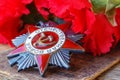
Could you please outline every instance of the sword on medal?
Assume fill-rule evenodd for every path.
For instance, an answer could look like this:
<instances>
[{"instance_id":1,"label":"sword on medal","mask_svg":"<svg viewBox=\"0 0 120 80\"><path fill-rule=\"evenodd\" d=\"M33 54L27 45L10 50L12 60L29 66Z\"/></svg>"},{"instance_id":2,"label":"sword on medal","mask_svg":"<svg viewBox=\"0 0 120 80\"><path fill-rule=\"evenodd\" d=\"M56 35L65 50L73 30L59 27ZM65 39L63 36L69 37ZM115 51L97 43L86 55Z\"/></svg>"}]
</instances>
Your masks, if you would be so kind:
<instances>
[{"instance_id":1,"label":"sword on medal","mask_svg":"<svg viewBox=\"0 0 120 80\"><path fill-rule=\"evenodd\" d=\"M15 49L9 53L7 57L10 65L13 66L14 66L16 63L18 67L18 71L21 71L27 69L31 67L37 67L39 70L41 76L43 77L48 66L48 64L51 64L55 66L63 67L68 69L70 66L69 67L70 57L70 52L77 52L81 53L85 51L81 46L73 41L77 39L82 36L79 35L75 36L72 35L70 38L70 39L66 36L64 28L62 26L56 27L49 27L52 26L48 24L43 27L39 27L43 24L41 21L40 26L32 26L28 27L28 33L21 35L12 40L13 43L16 47L16 49Z\"/></svg>"}]
</instances>

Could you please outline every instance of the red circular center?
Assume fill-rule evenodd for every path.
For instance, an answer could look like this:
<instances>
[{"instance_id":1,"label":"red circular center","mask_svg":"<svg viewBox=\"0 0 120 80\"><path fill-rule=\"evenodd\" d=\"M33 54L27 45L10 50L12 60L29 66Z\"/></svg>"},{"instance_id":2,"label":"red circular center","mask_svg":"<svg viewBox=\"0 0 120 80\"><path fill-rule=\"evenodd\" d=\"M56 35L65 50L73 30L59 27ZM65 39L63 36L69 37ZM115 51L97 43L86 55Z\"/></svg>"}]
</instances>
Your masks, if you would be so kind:
<instances>
[{"instance_id":1,"label":"red circular center","mask_svg":"<svg viewBox=\"0 0 120 80\"><path fill-rule=\"evenodd\" d=\"M47 49L53 47L58 42L58 35L55 33L54 32L50 32L51 31L43 32L43 33L39 33L39 34L37 34L36 36L34 36L34 38L32 39L32 44L34 47L38 49ZM43 34L43 35L40 34ZM44 35L44 36L43 35Z\"/></svg>"}]
</instances>

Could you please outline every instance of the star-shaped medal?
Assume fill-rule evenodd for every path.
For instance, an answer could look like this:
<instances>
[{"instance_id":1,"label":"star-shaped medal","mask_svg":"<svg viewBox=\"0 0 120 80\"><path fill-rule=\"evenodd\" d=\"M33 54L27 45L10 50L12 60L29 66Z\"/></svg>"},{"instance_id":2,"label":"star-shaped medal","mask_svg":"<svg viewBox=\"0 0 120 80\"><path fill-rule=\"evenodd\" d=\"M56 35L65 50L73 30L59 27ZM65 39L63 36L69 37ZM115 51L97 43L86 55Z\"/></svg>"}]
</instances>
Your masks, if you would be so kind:
<instances>
[{"instance_id":1,"label":"star-shaped medal","mask_svg":"<svg viewBox=\"0 0 120 80\"><path fill-rule=\"evenodd\" d=\"M48 66L48 64L50 64L62 67L69 68L70 52L71 51L84 52L84 49L82 47L71 40L67 38L64 32L65 31L64 28L60 27L43 27L39 28L34 26L35 27L28 27L28 33L17 37L13 40L13 42L17 47L17 48L9 53L8 58L10 65L12 66L16 64L17 64L18 68L18 72L19 71L32 67L38 67L39 71L41 76L44 76L44 74Z\"/></svg>"}]
</instances>

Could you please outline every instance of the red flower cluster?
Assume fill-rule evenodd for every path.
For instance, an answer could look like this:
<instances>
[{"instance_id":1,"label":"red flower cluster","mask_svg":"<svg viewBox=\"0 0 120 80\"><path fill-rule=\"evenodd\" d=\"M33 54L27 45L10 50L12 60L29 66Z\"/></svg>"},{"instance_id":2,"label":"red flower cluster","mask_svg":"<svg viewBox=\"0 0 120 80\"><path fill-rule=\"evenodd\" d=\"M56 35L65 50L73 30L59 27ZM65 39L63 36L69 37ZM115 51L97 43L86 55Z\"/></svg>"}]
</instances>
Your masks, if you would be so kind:
<instances>
[{"instance_id":1,"label":"red flower cluster","mask_svg":"<svg viewBox=\"0 0 120 80\"><path fill-rule=\"evenodd\" d=\"M120 39L120 9L116 9L116 19L117 25L116 27L112 26L107 18L104 14L93 14L95 13L91 10L92 6L89 0L33 0L37 9L42 16L46 19L48 19L48 16L52 14L53 15L64 20L65 22L69 22L72 24L71 26L74 32L77 33L82 33L86 34L83 40L84 44L85 45L83 45L86 50L86 51L94 53L94 55L97 55L104 54L110 51L110 49L114 42L116 45L117 43ZM28 14L29 12L27 8L26 9L26 5L32 2L32 0L16 0L12 1L8 0L2 0L4 1L0 1L0 38L2 38L0 41L2 43L8 43L9 39L10 40L19 34L18 31L19 28L22 22L20 19L20 17L24 14ZM113 36L114 34L114 38Z\"/></svg>"},{"instance_id":2,"label":"red flower cluster","mask_svg":"<svg viewBox=\"0 0 120 80\"><path fill-rule=\"evenodd\" d=\"M11 0L13 1L9 0L0 0L0 36L1 40L0 38L0 43L8 43L12 41L9 41L19 34L18 32L19 28L21 26L22 20L21 22L20 17L24 14L28 14L29 12L29 11L26 7L26 5L30 3L32 0Z\"/></svg>"},{"instance_id":3,"label":"red flower cluster","mask_svg":"<svg viewBox=\"0 0 120 80\"><path fill-rule=\"evenodd\" d=\"M37 7L41 14L46 17L49 15L49 12L60 18L64 19L66 21L71 21L72 23L72 28L74 32L79 33L85 33L86 35L83 41L84 43L84 48L89 52L95 53L93 54L95 55L99 55L103 53L104 54L110 51L110 47L112 46L113 38L112 34L113 36L114 31L112 26L104 14L101 14L95 15L91 10L92 7L88 0L75 0L77 1L71 0L44 0L47 2L43 4L45 5L41 4L43 3L37 4ZM36 0L34 1L38 2L41 0Z\"/></svg>"},{"instance_id":4,"label":"red flower cluster","mask_svg":"<svg viewBox=\"0 0 120 80\"><path fill-rule=\"evenodd\" d=\"M86 33L86 37L84 39L84 44L85 42L84 46L87 51L94 53L95 57L97 55L104 54L110 51L110 47L112 46L113 38L112 34L113 36L113 29L112 25L108 21L105 15L101 14L98 15L95 15L96 20L95 21L91 26L92 27L88 29L85 33Z\"/></svg>"},{"instance_id":5,"label":"red flower cluster","mask_svg":"<svg viewBox=\"0 0 120 80\"><path fill-rule=\"evenodd\" d=\"M117 25L118 26L114 27L114 32L115 40L115 44L117 44L120 39L120 8L118 9L116 9L116 15L115 20L116 18Z\"/></svg>"},{"instance_id":6,"label":"red flower cluster","mask_svg":"<svg viewBox=\"0 0 120 80\"><path fill-rule=\"evenodd\" d=\"M91 9L91 4L87 1L89 0L75 0L77 1L71 0L35 0L35 3L39 12L40 12L46 19L49 14L50 13L54 14L56 16L65 20L66 21L72 21L72 25L73 29L76 33L79 32L83 33L87 28L87 26L86 26L87 24L86 23L87 21L89 26L89 23L92 24L90 23L94 21L94 15L92 11L91 13L90 7Z\"/></svg>"}]
</instances>

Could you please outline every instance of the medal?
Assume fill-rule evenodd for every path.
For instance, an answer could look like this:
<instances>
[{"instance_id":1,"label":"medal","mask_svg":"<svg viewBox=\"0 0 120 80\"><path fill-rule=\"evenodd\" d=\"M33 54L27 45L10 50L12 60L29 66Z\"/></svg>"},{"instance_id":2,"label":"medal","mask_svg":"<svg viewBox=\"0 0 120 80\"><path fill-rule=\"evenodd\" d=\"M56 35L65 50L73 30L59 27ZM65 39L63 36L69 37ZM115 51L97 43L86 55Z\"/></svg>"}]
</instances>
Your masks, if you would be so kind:
<instances>
[{"instance_id":1,"label":"medal","mask_svg":"<svg viewBox=\"0 0 120 80\"><path fill-rule=\"evenodd\" d=\"M9 62L9 64L12 66L16 64L17 64L18 68L18 71L24 70L31 67L37 67L39 70L41 76L44 76L46 70L48 66L48 64L50 64L61 67L68 68L69 68L70 56L70 54L69 53L73 51L80 52L84 52L84 49L79 45L74 42L67 37L66 36L64 31L63 28L53 27L40 27L40 28L33 26L35 27L31 26L33 27L28 27L28 33L24 34L13 39L13 42L17 48L9 53L8 57L7 55Z\"/></svg>"}]
</instances>

